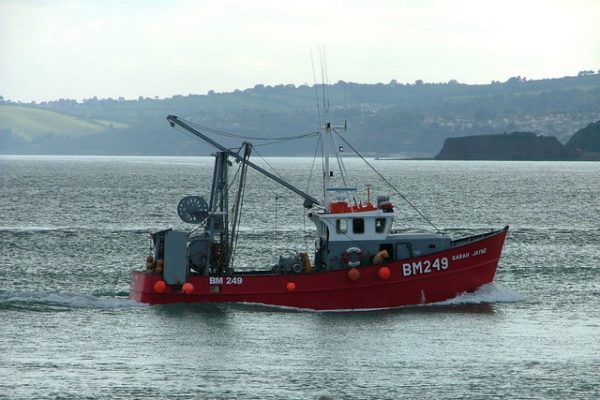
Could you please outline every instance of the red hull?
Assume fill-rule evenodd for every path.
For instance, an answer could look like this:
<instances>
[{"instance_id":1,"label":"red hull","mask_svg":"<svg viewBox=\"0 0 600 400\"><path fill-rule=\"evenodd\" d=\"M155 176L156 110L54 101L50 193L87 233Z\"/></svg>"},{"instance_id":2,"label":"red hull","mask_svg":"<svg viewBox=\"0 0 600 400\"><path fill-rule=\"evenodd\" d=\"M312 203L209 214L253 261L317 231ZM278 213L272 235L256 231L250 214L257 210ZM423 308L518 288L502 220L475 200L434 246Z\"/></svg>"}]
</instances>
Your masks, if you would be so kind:
<instances>
[{"instance_id":1,"label":"red hull","mask_svg":"<svg viewBox=\"0 0 600 400\"><path fill-rule=\"evenodd\" d=\"M421 257L391 262L385 264L360 267L358 280L351 280L348 269L292 275L248 274L236 274L231 276L213 277L190 275L187 281L193 285L193 292L189 294L182 293L182 286L168 286L163 294L154 291L154 284L162 278L159 274L133 270L131 277L130 298L143 303L156 304L179 303L215 303L230 302L253 303L316 310L380 309L444 301L465 292L471 292L483 285L493 281L507 232L506 228L500 231L451 249ZM388 278L379 270L386 267L390 273Z\"/></svg>"}]
</instances>

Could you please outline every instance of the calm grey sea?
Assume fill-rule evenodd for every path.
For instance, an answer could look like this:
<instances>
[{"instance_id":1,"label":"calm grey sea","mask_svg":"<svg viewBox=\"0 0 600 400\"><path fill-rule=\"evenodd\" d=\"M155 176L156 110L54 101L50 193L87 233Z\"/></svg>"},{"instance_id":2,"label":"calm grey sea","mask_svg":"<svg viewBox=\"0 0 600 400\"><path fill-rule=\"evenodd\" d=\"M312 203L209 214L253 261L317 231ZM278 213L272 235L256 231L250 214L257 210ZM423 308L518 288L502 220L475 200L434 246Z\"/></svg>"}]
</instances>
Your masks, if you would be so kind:
<instances>
[{"instance_id":1,"label":"calm grey sea","mask_svg":"<svg viewBox=\"0 0 600 400\"><path fill-rule=\"evenodd\" d=\"M350 313L319 313L286 311L247 305L195 305L147 306L128 301L129 270L142 268L150 249L148 232L166 227L191 228L177 220L176 205L187 194L209 194L212 158L1 157L0 162L0 399L318 399L325 396L335 399L600 399L600 163L372 161L439 229L456 237L511 226L495 283L441 304L372 312ZM302 199L251 173L248 183L236 269L270 267L282 253L313 248L313 228L303 216ZM349 173L361 191L368 182L379 195L389 193L397 207L396 228L408 231L433 229L357 160L348 160ZM313 159L269 157L268 163L293 183L318 195L319 164L314 167L313 184L307 187Z\"/></svg>"}]
</instances>

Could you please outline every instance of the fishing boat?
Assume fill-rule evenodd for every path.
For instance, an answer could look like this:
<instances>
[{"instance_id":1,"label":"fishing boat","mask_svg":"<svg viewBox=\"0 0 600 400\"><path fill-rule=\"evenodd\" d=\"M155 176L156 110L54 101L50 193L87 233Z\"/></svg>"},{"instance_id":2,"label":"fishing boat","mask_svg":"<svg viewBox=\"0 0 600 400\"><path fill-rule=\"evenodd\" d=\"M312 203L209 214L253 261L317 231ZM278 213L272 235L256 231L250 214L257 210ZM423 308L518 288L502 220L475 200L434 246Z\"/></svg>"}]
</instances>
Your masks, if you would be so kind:
<instances>
[{"instance_id":1,"label":"fishing boat","mask_svg":"<svg viewBox=\"0 0 600 400\"><path fill-rule=\"evenodd\" d=\"M183 221L195 225L191 232L169 229L152 233L153 254L147 256L145 268L131 272L130 298L139 302L153 304L180 303L245 303L323 311L382 309L444 301L493 282L509 226L481 234L455 239L439 231L431 233L401 233L393 230L395 207L385 194L372 199L369 191L365 200L358 200L356 188L350 186L342 156L342 143L348 146L373 168L340 132L343 128L327 123L319 131L323 171L322 198L317 199L251 161L252 144L245 142L236 152L215 141L190 121L171 115L166 118L172 126L192 134L217 148L209 201L199 196L186 196L177 204L178 215ZM315 251L277 256L273 253L274 264L253 270L235 270L233 260L239 231L241 200L249 167L302 197L307 217L316 226ZM228 175L231 160L237 161L240 166L235 199L230 199ZM388 184L385 177L377 172Z\"/></svg>"}]
</instances>

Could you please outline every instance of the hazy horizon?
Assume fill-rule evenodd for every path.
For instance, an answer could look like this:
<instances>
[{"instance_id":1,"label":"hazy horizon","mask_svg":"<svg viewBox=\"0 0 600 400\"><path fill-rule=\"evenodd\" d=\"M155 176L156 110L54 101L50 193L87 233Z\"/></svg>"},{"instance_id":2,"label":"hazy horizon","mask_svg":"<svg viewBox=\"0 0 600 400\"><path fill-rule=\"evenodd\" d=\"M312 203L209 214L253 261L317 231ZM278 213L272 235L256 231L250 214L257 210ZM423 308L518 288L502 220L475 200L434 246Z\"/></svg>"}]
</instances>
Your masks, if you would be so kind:
<instances>
[{"instance_id":1,"label":"hazy horizon","mask_svg":"<svg viewBox=\"0 0 600 400\"><path fill-rule=\"evenodd\" d=\"M4 60L0 74L0 95L7 99L26 102L60 99L160 97L241 90L260 84L310 84L321 81L318 47L325 47L329 80L368 83L411 83L419 79L428 82L446 82L453 79L470 84L487 84L493 80L504 81L513 76L540 79L576 75L579 70L600 70L600 30L595 21L600 12L600 1L582 0L480 2L475 0L441 1L335 1L322 3L311 1L301 3L274 1L243 2L232 0L218 3L186 0L169 2L132 0L116 2L57 0L2 0L0 4L0 59ZM314 78L311 57L317 70Z\"/></svg>"},{"instance_id":2,"label":"hazy horizon","mask_svg":"<svg viewBox=\"0 0 600 400\"><path fill-rule=\"evenodd\" d=\"M204 96L209 94L208 92L200 93L175 93L163 96L146 96L136 95L129 97L122 96L116 97L111 96L103 97L96 96L96 95L84 98L71 98L67 97L57 98L51 98L38 101L34 100L26 101L4 97L4 101L9 104L22 105L34 104L57 101L62 99L71 100L75 100L80 103L89 99L95 98L99 101L106 100L118 100L122 98L127 101L134 100L139 100L140 97L162 100L166 100L178 96ZM305 84L310 87L321 86L322 82L298 84L283 82L268 84L258 82L251 87L235 88L221 92L210 89L209 92L213 92L217 94L229 94L254 88L258 85L262 85L266 87L274 87L282 85L286 86L291 84L298 88ZM535 79L523 77L527 81L549 80L567 78L574 78L579 74L577 72L564 76L552 76L536 78ZM327 84L336 85L340 80L348 84L371 85L375 85L379 84L388 85L392 82L364 82L346 81L342 79ZM493 80L489 82L475 83L469 83L457 80L459 84L472 85L490 85L495 82L504 83L507 81ZM448 82L431 82L424 80L422 84L443 85ZM416 82L395 82L399 85L414 85ZM600 70L596 71L594 69L594 74L600 74Z\"/></svg>"}]
</instances>

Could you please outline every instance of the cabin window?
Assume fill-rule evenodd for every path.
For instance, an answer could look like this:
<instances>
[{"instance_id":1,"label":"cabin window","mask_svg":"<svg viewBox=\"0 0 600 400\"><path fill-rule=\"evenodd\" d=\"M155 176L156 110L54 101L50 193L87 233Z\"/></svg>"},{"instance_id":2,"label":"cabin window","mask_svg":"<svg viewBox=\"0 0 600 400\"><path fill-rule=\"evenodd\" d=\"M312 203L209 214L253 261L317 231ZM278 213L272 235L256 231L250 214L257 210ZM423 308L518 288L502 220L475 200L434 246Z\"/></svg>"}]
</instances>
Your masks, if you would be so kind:
<instances>
[{"instance_id":1,"label":"cabin window","mask_svg":"<svg viewBox=\"0 0 600 400\"><path fill-rule=\"evenodd\" d=\"M364 219L362 218L355 218L357 219L353 219L353 233L364 233Z\"/></svg>"},{"instance_id":2,"label":"cabin window","mask_svg":"<svg viewBox=\"0 0 600 400\"><path fill-rule=\"evenodd\" d=\"M347 232L347 220L345 219L338 219L336 222L336 229L337 233L342 233L342 234Z\"/></svg>"},{"instance_id":3,"label":"cabin window","mask_svg":"<svg viewBox=\"0 0 600 400\"><path fill-rule=\"evenodd\" d=\"M376 233L382 233L385 231L386 219L387 218L376 218L375 223L375 229Z\"/></svg>"}]
</instances>

